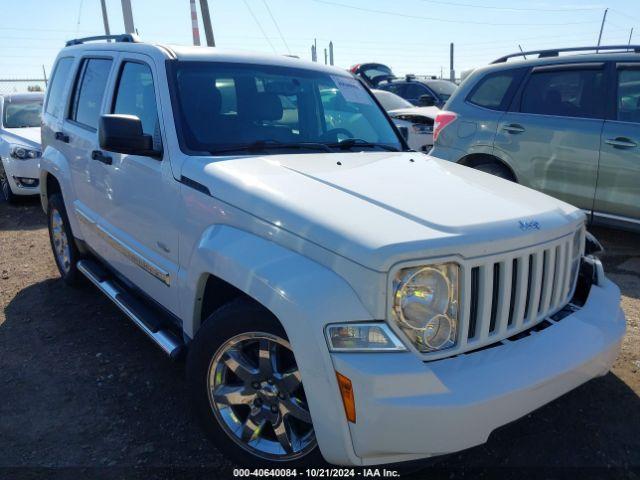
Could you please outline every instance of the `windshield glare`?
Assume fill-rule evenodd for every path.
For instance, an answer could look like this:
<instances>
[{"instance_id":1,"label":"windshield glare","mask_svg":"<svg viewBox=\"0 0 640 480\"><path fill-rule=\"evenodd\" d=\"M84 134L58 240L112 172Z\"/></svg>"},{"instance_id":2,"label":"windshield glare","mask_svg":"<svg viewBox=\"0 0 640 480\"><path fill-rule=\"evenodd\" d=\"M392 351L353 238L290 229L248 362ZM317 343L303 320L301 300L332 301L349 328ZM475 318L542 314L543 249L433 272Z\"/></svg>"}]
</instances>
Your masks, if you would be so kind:
<instances>
[{"instance_id":1,"label":"windshield glare","mask_svg":"<svg viewBox=\"0 0 640 480\"><path fill-rule=\"evenodd\" d=\"M30 99L28 100L5 100L4 107L3 127L8 128L39 127L41 121L42 99Z\"/></svg>"},{"instance_id":2,"label":"windshield glare","mask_svg":"<svg viewBox=\"0 0 640 480\"><path fill-rule=\"evenodd\" d=\"M260 142L290 144L309 143L331 145L352 138L362 142L380 144L400 150L402 146L391 124L370 95L357 80L349 76L304 69L275 66L204 62L179 62L173 71L178 131L183 145L189 152L206 152L227 151ZM350 150L365 148L355 145ZM310 153L301 149L295 153Z\"/></svg>"}]
</instances>

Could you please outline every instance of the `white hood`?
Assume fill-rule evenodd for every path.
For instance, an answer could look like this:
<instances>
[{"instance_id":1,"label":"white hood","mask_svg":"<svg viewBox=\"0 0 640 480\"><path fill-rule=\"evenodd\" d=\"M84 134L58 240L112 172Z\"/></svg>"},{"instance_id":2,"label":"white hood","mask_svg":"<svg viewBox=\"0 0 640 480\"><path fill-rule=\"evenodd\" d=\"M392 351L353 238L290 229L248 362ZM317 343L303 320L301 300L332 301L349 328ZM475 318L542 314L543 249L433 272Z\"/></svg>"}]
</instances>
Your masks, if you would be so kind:
<instances>
[{"instance_id":1,"label":"white hood","mask_svg":"<svg viewBox=\"0 0 640 480\"><path fill-rule=\"evenodd\" d=\"M7 142L21 144L27 146L40 147L41 141L41 127L26 127L24 128L4 128L2 131L2 136Z\"/></svg>"},{"instance_id":2,"label":"white hood","mask_svg":"<svg viewBox=\"0 0 640 480\"><path fill-rule=\"evenodd\" d=\"M219 160L204 158L184 163L183 175L206 185L215 197L371 269L385 271L398 261L452 253L478 255L491 252L497 239L505 250L530 245L546 239L560 231L564 234L584 219L576 208L538 192L469 168L416 153L362 153L274 155ZM522 232L519 221L538 222L541 230ZM465 250L464 246L473 246L474 251Z\"/></svg>"}]
</instances>

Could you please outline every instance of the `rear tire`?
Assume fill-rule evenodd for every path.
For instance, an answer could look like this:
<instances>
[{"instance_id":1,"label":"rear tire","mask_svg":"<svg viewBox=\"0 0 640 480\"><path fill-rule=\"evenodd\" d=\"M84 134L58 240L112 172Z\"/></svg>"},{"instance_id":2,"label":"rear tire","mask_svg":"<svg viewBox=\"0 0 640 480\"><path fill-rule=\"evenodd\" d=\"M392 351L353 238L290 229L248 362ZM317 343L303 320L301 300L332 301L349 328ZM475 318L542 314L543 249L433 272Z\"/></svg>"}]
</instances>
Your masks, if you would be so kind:
<instances>
[{"instance_id":1,"label":"rear tire","mask_svg":"<svg viewBox=\"0 0 640 480\"><path fill-rule=\"evenodd\" d=\"M48 199L48 224L49 236L53 254L56 265L64 282L71 286L79 286L83 284L83 277L77 268L77 263L81 259L81 255L76 245L61 194L57 193L51 195Z\"/></svg>"},{"instance_id":2,"label":"rear tire","mask_svg":"<svg viewBox=\"0 0 640 480\"><path fill-rule=\"evenodd\" d=\"M205 322L190 345L186 365L187 380L192 405L200 424L219 450L237 464L244 467L288 468L325 465L317 445L298 368L283 328L271 314L259 306L243 299L233 301L214 312Z\"/></svg>"},{"instance_id":3,"label":"rear tire","mask_svg":"<svg viewBox=\"0 0 640 480\"><path fill-rule=\"evenodd\" d=\"M503 179L508 180L514 182L516 181L513 175L509 169L503 165L499 163L495 162L488 162L475 165L473 168L477 170L485 172Z\"/></svg>"}]
</instances>

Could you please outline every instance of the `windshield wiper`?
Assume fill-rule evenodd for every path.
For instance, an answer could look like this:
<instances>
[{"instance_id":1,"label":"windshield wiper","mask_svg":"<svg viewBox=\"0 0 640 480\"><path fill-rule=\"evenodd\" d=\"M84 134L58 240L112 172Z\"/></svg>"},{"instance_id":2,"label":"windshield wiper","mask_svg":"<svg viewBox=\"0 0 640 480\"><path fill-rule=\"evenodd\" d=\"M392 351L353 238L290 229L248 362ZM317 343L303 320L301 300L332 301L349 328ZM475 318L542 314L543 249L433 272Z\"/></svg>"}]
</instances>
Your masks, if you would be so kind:
<instances>
[{"instance_id":1,"label":"windshield wiper","mask_svg":"<svg viewBox=\"0 0 640 480\"><path fill-rule=\"evenodd\" d=\"M354 147L371 148L381 148L387 151L399 152L399 149L386 144L369 142L361 139L353 138L349 138L344 140L343 140L336 143L328 144L328 146L341 149L348 150Z\"/></svg>"},{"instance_id":2,"label":"windshield wiper","mask_svg":"<svg viewBox=\"0 0 640 480\"><path fill-rule=\"evenodd\" d=\"M280 149L318 150L331 153L332 151L328 145L322 143L308 142L285 143L274 140L260 140L249 144L236 146L218 150L214 150L210 152L213 155L238 151L262 152L267 150Z\"/></svg>"}]
</instances>

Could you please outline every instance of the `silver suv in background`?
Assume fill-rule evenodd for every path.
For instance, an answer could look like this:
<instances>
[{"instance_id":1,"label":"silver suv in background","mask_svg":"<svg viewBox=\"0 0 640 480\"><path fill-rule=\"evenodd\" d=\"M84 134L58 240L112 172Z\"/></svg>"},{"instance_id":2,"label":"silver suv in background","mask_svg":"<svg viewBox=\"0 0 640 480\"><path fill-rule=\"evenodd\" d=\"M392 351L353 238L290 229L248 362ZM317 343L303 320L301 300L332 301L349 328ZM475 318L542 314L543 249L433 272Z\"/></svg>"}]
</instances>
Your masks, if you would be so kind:
<instances>
[{"instance_id":1,"label":"silver suv in background","mask_svg":"<svg viewBox=\"0 0 640 480\"><path fill-rule=\"evenodd\" d=\"M596 47L587 47L519 53L501 58L471 74L447 103L434 124L434 146L431 155L482 170L544 192L582 208L595 223L640 230L640 98L640 46L599 47L600 53L593 53ZM507 61L522 55L538 58L517 62ZM575 52L590 52L578 56ZM559 56L565 51L573 54Z\"/></svg>"}]
</instances>

